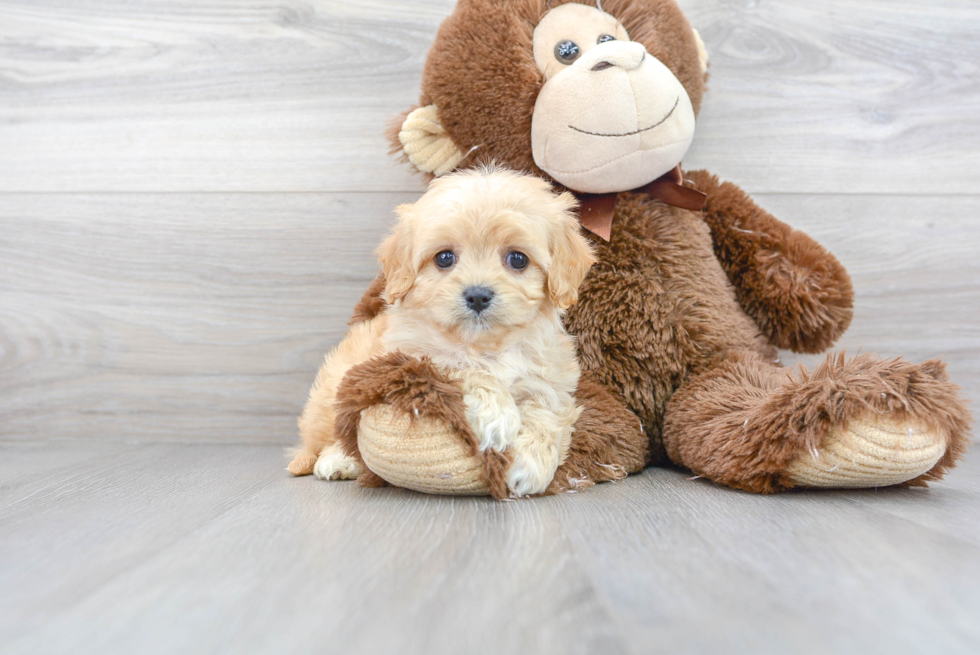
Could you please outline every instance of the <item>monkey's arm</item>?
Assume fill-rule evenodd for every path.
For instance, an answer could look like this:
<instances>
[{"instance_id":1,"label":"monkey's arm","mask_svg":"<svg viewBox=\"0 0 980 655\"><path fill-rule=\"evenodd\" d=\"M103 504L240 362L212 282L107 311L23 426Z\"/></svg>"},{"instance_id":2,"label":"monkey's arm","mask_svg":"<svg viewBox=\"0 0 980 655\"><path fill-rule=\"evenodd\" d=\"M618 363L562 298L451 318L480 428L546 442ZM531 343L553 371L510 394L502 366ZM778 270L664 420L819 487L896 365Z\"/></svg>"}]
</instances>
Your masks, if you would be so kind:
<instances>
[{"instance_id":1,"label":"monkey's arm","mask_svg":"<svg viewBox=\"0 0 980 655\"><path fill-rule=\"evenodd\" d=\"M379 272L376 278L372 281L353 311L351 318L348 323L350 325L371 319L380 314L386 305L385 301L380 297L385 287L385 281L384 274Z\"/></svg>"},{"instance_id":2,"label":"monkey's arm","mask_svg":"<svg viewBox=\"0 0 980 655\"><path fill-rule=\"evenodd\" d=\"M822 352L841 336L850 323L853 312L853 292L849 275L836 258L805 233L794 230L757 206L746 193L734 184L721 182L707 171L686 172L684 177L707 196L704 218L710 229L715 253L735 288L740 305L755 321L763 332L777 347L804 353Z\"/></svg>"}]
</instances>

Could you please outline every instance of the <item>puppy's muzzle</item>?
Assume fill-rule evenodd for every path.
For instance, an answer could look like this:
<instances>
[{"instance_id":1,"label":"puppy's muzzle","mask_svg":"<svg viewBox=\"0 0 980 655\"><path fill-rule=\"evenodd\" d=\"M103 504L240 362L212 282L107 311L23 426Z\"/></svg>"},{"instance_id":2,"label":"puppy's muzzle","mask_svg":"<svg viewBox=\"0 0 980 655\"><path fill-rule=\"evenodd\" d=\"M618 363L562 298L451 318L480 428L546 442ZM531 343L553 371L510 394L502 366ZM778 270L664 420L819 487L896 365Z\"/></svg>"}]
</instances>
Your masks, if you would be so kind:
<instances>
[{"instance_id":1,"label":"puppy's muzzle","mask_svg":"<svg viewBox=\"0 0 980 655\"><path fill-rule=\"evenodd\" d=\"M484 311L491 303L494 293L490 288L482 286L477 287L467 287L463 292L463 297L469 309L478 314Z\"/></svg>"}]
</instances>

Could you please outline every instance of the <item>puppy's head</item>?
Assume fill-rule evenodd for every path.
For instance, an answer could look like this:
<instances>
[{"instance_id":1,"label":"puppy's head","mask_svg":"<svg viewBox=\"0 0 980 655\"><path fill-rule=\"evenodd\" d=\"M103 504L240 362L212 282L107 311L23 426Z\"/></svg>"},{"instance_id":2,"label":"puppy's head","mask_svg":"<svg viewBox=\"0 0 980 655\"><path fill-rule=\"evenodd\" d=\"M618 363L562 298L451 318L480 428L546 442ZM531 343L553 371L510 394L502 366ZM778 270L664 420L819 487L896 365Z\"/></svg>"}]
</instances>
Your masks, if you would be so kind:
<instances>
[{"instance_id":1,"label":"puppy's head","mask_svg":"<svg viewBox=\"0 0 980 655\"><path fill-rule=\"evenodd\" d=\"M493 168L483 168L437 178L417 203L398 207L399 222L378 251L387 282L385 299L423 313L433 324L462 337L526 325L540 313L566 308L577 301L578 288L595 260L589 244L582 235L573 212L577 202L570 193L553 194L549 183L539 178Z\"/></svg>"}]
</instances>

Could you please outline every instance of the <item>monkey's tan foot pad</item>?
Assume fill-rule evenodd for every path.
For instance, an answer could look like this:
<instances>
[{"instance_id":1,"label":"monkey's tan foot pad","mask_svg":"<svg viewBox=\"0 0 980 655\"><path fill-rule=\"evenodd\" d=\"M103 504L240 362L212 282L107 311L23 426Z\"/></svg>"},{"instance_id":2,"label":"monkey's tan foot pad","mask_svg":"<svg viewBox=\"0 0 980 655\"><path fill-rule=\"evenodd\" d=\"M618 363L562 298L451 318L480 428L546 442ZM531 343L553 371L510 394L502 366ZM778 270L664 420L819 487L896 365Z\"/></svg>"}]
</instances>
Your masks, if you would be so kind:
<instances>
[{"instance_id":1,"label":"monkey's tan foot pad","mask_svg":"<svg viewBox=\"0 0 980 655\"><path fill-rule=\"evenodd\" d=\"M392 485L431 494L456 495L489 495L490 491L482 459L468 454L465 443L444 421L422 417L413 417L383 404L370 407L362 412L358 432L358 447L365 464L373 472Z\"/></svg>"},{"instance_id":2,"label":"monkey's tan foot pad","mask_svg":"<svg viewBox=\"0 0 980 655\"><path fill-rule=\"evenodd\" d=\"M794 486L830 488L866 488L896 485L913 479L929 471L944 455L947 445L946 434L910 421L884 420L878 417L851 420L846 428L839 428L827 435L819 449L798 456L786 470L785 475Z\"/></svg>"}]
</instances>

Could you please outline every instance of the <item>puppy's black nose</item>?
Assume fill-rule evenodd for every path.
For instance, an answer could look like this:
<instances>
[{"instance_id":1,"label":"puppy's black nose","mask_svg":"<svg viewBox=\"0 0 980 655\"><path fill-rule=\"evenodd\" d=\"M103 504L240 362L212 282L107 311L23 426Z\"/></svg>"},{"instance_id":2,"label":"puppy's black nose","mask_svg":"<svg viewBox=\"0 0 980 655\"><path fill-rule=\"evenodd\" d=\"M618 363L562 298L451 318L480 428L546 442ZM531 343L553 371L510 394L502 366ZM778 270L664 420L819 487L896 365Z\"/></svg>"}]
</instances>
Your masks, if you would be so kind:
<instances>
[{"instance_id":1,"label":"puppy's black nose","mask_svg":"<svg viewBox=\"0 0 980 655\"><path fill-rule=\"evenodd\" d=\"M489 306L494 295L494 293L489 287L469 287L464 290L463 295L468 307L476 313L480 313Z\"/></svg>"}]
</instances>

